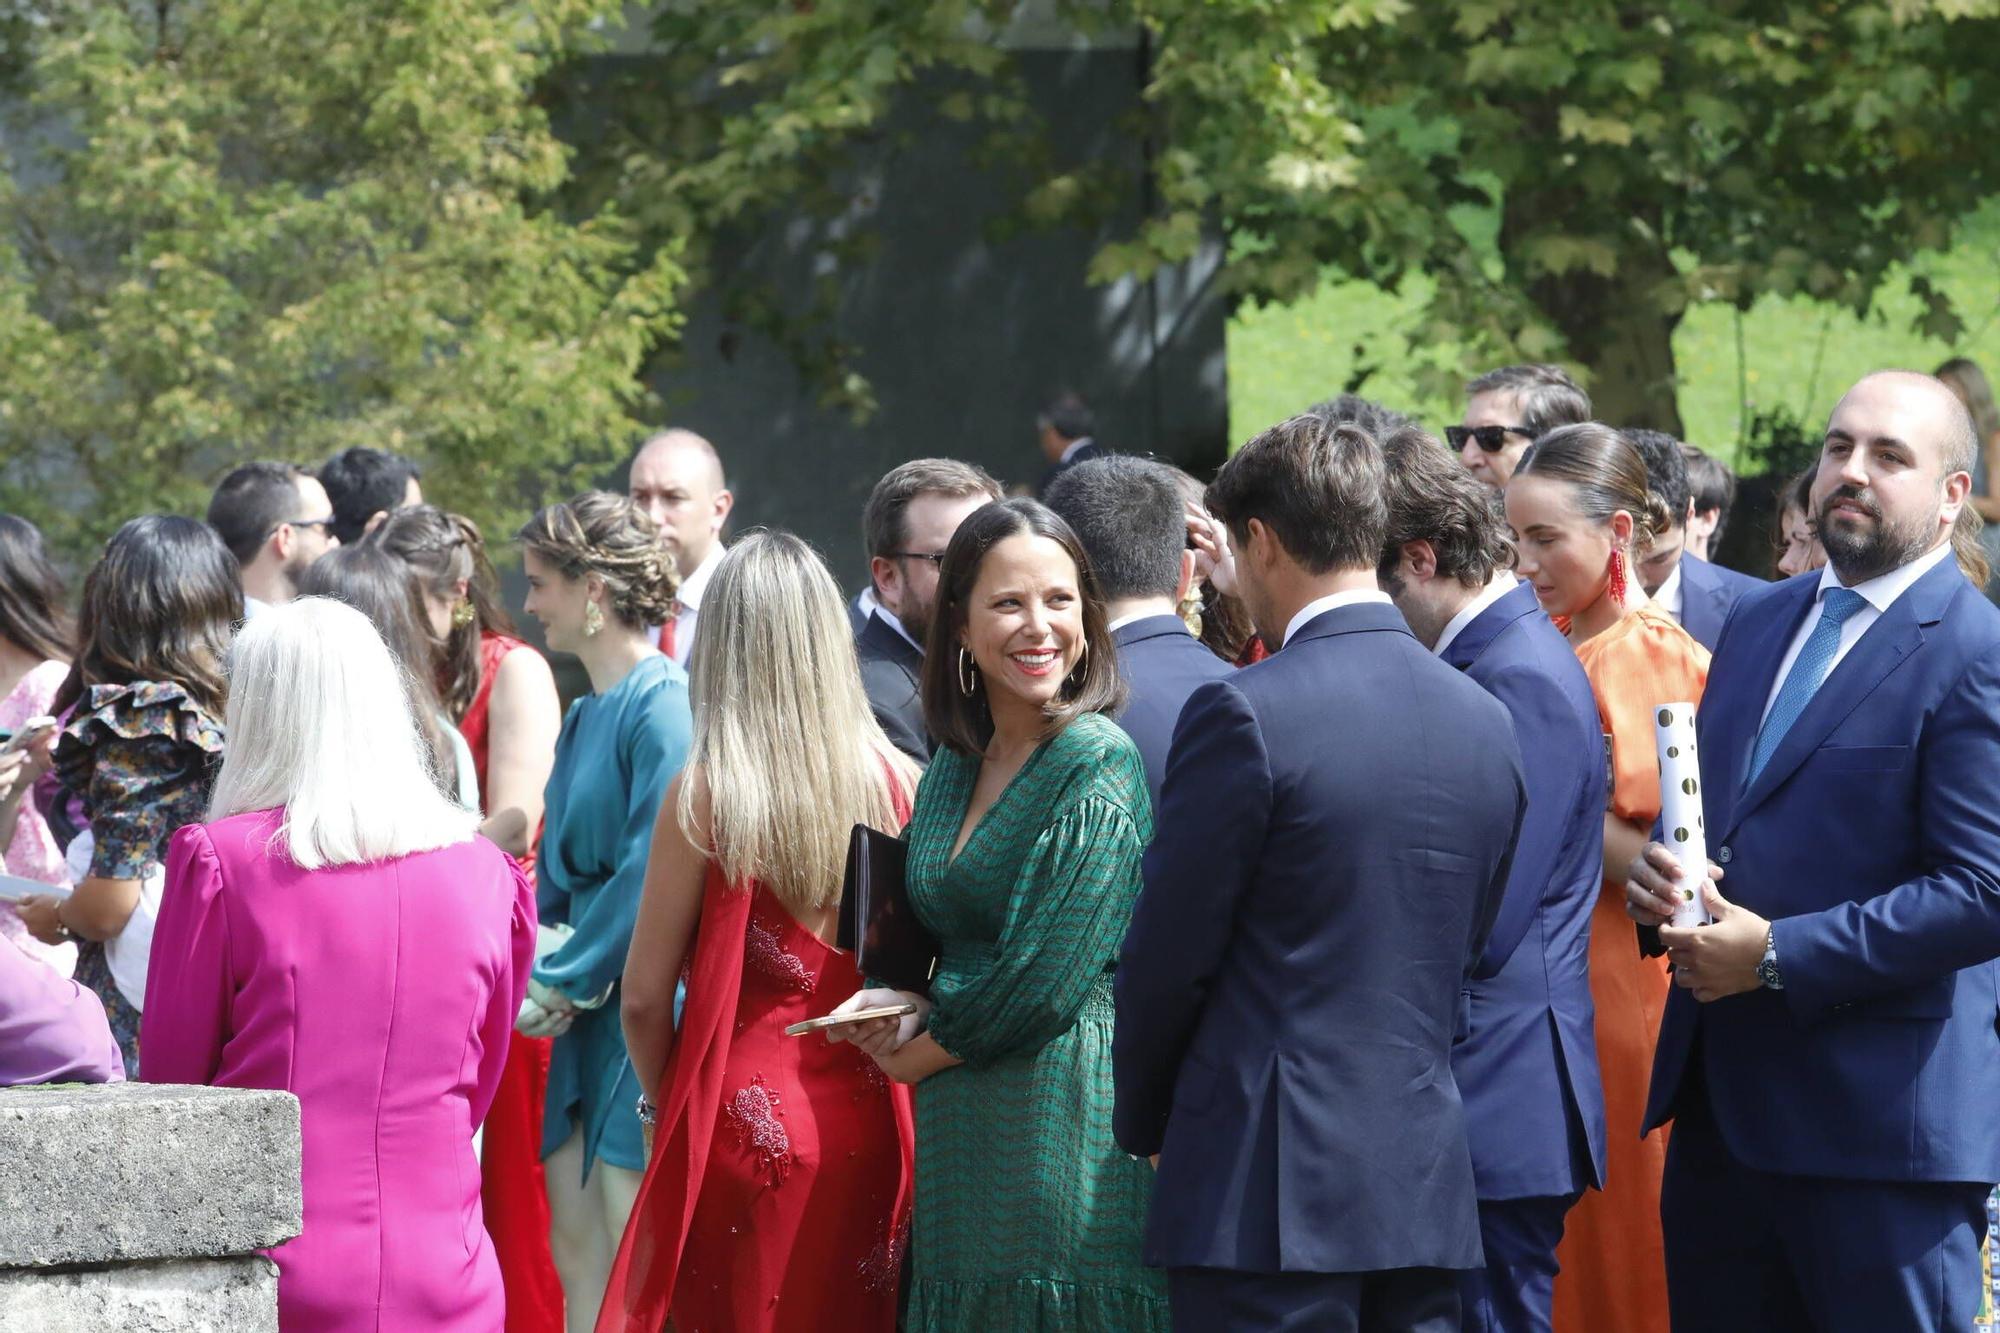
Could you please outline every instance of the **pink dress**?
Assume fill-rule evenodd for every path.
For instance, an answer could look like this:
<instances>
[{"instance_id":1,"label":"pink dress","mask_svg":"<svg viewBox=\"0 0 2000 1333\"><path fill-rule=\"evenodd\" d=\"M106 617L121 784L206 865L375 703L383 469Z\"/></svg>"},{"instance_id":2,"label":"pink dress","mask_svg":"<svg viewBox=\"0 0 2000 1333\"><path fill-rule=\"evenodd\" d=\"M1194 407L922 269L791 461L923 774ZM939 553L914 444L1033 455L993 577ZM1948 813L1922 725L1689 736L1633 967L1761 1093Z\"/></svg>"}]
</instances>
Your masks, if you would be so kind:
<instances>
[{"instance_id":1,"label":"pink dress","mask_svg":"<svg viewBox=\"0 0 2000 1333\"><path fill-rule=\"evenodd\" d=\"M13 838L3 851L6 873L51 884L69 883L63 853L33 799L23 799ZM56 693L70 670L66 664L47 660L28 672L0 702L0 731L15 732L29 719L50 714ZM0 937L12 941L26 954L53 967L67 978L77 962L75 944L44 945L28 934L12 904L0 903Z\"/></svg>"},{"instance_id":2,"label":"pink dress","mask_svg":"<svg viewBox=\"0 0 2000 1333\"><path fill-rule=\"evenodd\" d=\"M471 1139L493 1100L531 964L536 920L532 887L510 859L484 838L384 862L303 872L271 844L281 813L273 809L185 827L173 836L151 959L141 1033L146 1081L289 1090L299 1098L302 1120L304 1224L302 1236L270 1252L279 1269L280 1324L289 1333L412 1330L493 1333L505 1320L502 1281L481 1216L479 1169Z\"/></svg>"}]
</instances>

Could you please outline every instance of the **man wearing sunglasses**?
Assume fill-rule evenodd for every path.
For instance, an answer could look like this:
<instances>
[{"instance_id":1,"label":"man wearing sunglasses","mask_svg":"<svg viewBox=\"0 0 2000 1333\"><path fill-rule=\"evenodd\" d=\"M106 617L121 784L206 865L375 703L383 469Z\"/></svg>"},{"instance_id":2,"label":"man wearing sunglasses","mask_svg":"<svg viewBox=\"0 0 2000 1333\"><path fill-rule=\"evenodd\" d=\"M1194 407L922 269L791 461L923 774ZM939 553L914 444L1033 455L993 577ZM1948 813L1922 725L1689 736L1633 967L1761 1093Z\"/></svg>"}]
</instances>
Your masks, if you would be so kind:
<instances>
[{"instance_id":1,"label":"man wearing sunglasses","mask_svg":"<svg viewBox=\"0 0 2000 1333\"><path fill-rule=\"evenodd\" d=\"M1591 406L1588 396L1562 368L1547 364L1524 364L1492 370L1467 384L1467 405L1463 424L1446 428L1447 440L1469 473L1484 484L1503 491L1528 444L1558 426L1591 420Z\"/></svg>"},{"instance_id":2,"label":"man wearing sunglasses","mask_svg":"<svg viewBox=\"0 0 2000 1333\"><path fill-rule=\"evenodd\" d=\"M333 534L335 515L326 490L315 477L294 465L277 462L252 462L233 469L217 486L207 512L207 521L219 534L241 566L246 618L266 608L295 598L297 576L340 542Z\"/></svg>"}]
</instances>

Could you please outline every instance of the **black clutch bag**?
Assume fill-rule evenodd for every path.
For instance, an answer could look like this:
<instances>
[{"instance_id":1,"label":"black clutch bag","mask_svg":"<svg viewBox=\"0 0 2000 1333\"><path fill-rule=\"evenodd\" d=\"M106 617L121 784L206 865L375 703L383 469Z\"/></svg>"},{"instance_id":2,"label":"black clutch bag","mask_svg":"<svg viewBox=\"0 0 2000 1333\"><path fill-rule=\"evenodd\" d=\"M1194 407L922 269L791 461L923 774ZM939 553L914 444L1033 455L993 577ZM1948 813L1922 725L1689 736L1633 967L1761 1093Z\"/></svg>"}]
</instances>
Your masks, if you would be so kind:
<instances>
[{"instance_id":1,"label":"black clutch bag","mask_svg":"<svg viewBox=\"0 0 2000 1333\"><path fill-rule=\"evenodd\" d=\"M852 828L837 926L837 945L854 953L860 975L894 988L928 996L939 957L938 939L920 923L909 901L905 881L907 845L899 839L860 823Z\"/></svg>"}]
</instances>

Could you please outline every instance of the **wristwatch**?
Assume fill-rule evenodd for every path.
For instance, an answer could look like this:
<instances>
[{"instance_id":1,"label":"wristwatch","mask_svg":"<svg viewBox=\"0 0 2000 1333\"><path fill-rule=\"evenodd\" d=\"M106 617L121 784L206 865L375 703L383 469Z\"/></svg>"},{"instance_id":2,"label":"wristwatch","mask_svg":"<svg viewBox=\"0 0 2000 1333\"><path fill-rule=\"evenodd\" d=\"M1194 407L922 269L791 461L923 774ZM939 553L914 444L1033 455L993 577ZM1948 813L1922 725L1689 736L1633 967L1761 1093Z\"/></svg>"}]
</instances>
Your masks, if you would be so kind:
<instances>
[{"instance_id":1,"label":"wristwatch","mask_svg":"<svg viewBox=\"0 0 2000 1333\"><path fill-rule=\"evenodd\" d=\"M1775 927L1771 926L1767 931L1766 949L1757 967L1758 978L1764 987L1774 990L1784 990L1784 979L1778 964L1775 942Z\"/></svg>"}]
</instances>

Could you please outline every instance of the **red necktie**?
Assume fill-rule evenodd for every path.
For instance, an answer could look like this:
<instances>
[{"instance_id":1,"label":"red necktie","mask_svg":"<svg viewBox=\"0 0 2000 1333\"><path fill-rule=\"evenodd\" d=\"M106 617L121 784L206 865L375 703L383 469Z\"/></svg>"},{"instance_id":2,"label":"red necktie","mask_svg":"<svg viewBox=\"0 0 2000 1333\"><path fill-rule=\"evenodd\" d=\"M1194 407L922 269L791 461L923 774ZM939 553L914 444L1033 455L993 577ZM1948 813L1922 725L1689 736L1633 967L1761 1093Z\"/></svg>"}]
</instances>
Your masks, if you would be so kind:
<instances>
[{"instance_id":1,"label":"red necktie","mask_svg":"<svg viewBox=\"0 0 2000 1333\"><path fill-rule=\"evenodd\" d=\"M661 651L670 658L678 660L676 647L678 620L683 608L677 598L671 605L669 616L661 629L659 643Z\"/></svg>"}]
</instances>

